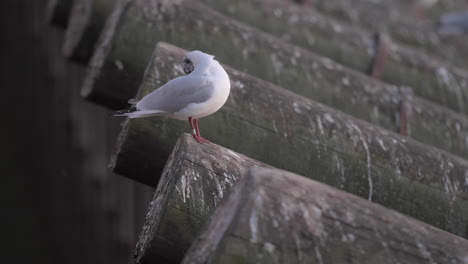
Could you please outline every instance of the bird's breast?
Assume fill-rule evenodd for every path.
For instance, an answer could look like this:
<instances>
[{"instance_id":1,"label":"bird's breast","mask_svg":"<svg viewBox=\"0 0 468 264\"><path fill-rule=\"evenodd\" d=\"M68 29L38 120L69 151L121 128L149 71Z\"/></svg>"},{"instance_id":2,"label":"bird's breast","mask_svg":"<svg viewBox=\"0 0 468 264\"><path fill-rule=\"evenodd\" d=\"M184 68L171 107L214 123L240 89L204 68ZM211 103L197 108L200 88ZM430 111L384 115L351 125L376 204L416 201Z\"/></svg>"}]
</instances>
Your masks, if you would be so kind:
<instances>
[{"instance_id":1,"label":"bird's breast","mask_svg":"<svg viewBox=\"0 0 468 264\"><path fill-rule=\"evenodd\" d=\"M202 105L203 110L198 117L206 116L211 114L219 110L226 102L228 98L230 91L230 86L231 88L229 76L227 74L221 66L215 71L211 71L210 82L213 86L213 92L211 97L204 103Z\"/></svg>"}]
</instances>

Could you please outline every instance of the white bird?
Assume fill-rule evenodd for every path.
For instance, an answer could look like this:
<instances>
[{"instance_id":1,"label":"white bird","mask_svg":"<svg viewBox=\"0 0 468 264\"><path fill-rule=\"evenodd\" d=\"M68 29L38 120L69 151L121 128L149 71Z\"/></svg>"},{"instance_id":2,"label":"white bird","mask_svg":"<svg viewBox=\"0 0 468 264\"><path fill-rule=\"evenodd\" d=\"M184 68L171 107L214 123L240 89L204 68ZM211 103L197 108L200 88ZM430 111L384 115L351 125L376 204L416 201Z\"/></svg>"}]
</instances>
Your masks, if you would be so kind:
<instances>
[{"instance_id":1,"label":"white bird","mask_svg":"<svg viewBox=\"0 0 468 264\"><path fill-rule=\"evenodd\" d=\"M201 137L198 125L198 119L212 114L219 110L226 102L230 91L230 80L228 75L219 62L213 58L215 57L197 50L187 53L183 61L183 70L187 75L174 78L161 87L148 94L138 101L131 99L129 103L135 105L129 109L116 112L115 116L126 116L130 118L138 118L157 115L162 115L181 120L188 119L193 132L193 137L200 143L210 142L202 137Z\"/></svg>"}]
</instances>

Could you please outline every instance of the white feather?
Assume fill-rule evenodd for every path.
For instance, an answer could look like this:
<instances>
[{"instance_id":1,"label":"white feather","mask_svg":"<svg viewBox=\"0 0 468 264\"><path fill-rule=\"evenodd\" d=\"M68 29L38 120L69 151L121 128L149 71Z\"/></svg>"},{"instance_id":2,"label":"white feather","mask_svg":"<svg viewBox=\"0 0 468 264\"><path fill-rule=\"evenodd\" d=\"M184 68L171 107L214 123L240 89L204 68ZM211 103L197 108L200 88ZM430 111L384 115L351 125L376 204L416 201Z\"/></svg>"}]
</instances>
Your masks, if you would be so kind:
<instances>
[{"instance_id":1,"label":"white feather","mask_svg":"<svg viewBox=\"0 0 468 264\"><path fill-rule=\"evenodd\" d=\"M180 119L185 119L190 117L199 118L212 114L221 108L225 103L229 95L230 89L230 82L229 77L223 67L215 60L213 56L199 51L192 51L185 56L193 62L194 70L188 75L175 78L159 88L150 93L137 102L134 99L128 102L135 105L136 111L127 113L122 113L117 115L136 118L154 115L166 115L173 118Z\"/></svg>"}]
</instances>

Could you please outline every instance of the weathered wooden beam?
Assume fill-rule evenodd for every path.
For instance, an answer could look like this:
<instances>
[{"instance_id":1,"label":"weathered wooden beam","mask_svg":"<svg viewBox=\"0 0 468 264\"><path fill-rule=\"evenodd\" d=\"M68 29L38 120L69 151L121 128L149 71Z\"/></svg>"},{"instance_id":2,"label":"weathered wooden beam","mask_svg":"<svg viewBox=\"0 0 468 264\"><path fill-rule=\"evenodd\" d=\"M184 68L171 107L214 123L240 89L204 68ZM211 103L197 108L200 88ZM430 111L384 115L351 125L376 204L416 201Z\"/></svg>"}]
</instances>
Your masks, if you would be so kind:
<instances>
[{"instance_id":1,"label":"weathered wooden beam","mask_svg":"<svg viewBox=\"0 0 468 264\"><path fill-rule=\"evenodd\" d=\"M148 12L134 2L125 13L125 7L117 7L100 46L91 63L91 69L86 79L83 91L84 96L89 99L114 108L126 108L128 99L134 97L144 71L143 65L147 64L151 57L148 46L160 37L187 46L213 53L222 61L268 80L278 83L292 91L336 108L357 117L371 122L393 131L398 131L400 124L396 117L400 110L401 96L398 88L371 79L361 74L343 67L325 58L317 56L300 48L291 46L269 36L238 24L230 20L225 20L208 10L203 17L220 21L219 27L223 29L210 32L212 23L205 21L196 23L192 21L182 22L193 13L198 14L207 8L189 1L187 5L183 5L177 12L188 15L174 20L181 25L172 31L172 23L164 24L170 18L165 18L160 22L151 24L142 18ZM413 103L414 109L419 109L409 125L414 133L409 133L419 140L463 156L468 157L468 145L464 142L468 135L468 123L464 117L456 115L437 106L416 98ZM458 86L462 90L452 90L463 107L464 90ZM220 45L214 45L204 39L213 38ZM236 55L243 53L244 48L253 54L245 56ZM239 36L240 32L249 32L248 37ZM433 113L438 119L433 119L427 112ZM157 11L154 17L162 16ZM450 137L445 137L446 133L450 133ZM185 27L186 32L180 29Z\"/></svg>"},{"instance_id":2,"label":"weathered wooden beam","mask_svg":"<svg viewBox=\"0 0 468 264\"><path fill-rule=\"evenodd\" d=\"M410 21L414 24L423 24L428 22L435 21L442 15L448 12L452 12L456 10L462 10L468 6L468 3L464 0L456 0L436 1L433 5L425 7L426 15L425 19L431 21L421 21L421 19L415 15L414 6L423 1L417 0L377 1L371 2L364 0L316 0L314 7L336 16L342 16L354 21L360 19L367 21L371 18L358 18L356 13L363 14L369 14L374 19L374 24L383 25L384 23L395 22L399 19ZM354 17L350 14L354 12Z\"/></svg>"},{"instance_id":3,"label":"weathered wooden beam","mask_svg":"<svg viewBox=\"0 0 468 264\"><path fill-rule=\"evenodd\" d=\"M407 1L380 1L371 3L365 0L317 0L313 8L326 15L333 16L342 21L351 25L367 29L367 30L377 32L383 30L387 31L390 36L399 42L423 50L461 67L468 68L468 63L466 59L468 56L468 51L465 47L468 40L468 37L462 37L454 38L440 35L434 25L440 15L447 12L466 9L468 6L467 2L463 0L449 1L440 1L429 10L429 14L432 19L425 21L418 21L412 13L412 8L408 6ZM302 10L313 9L307 7L301 6Z\"/></svg>"},{"instance_id":4,"label":"weathered wooden beam","mask_svg":"<svg viewBox=\"0 0 468 264\"><path fill-rule=\"evenodd\" d=\"M330 58L342 64L359 71L365 72L374 54L368 51L373 50L373 43L370 34L364 31L344 25L338 21L322 15L309 8L304 9L291 1L273 0L241 0L237 1L221 0L202 0L200 1L216 10L246 24L251 25L290 43L303 47L323 56Z\"/></svg>"},{"instance_id":5,"label":"weathered wooden beam","mask_svg":"<svg viewBox=\"0 0 468 264\"><path fill-rule=\"evenodd\" d=\"M310 8L306 8L293 4L289 1L263 0L242 0L238 1L222 0L201 0L203 2L217 10L238 20L254 26L294 44L305 48L361 72L367 72L370 64L374 58L379 56L378 47L374 47L373 33L362 30L355 26L351 26L326 16L321 15ZM380 78L385 81L397 85L404 85L412 87L416 95L465 113L468 101L468 71L461 70L451 66L450 61L444 62L429 56L417 49L403 46L395 42L389 42L387 60L382 61ZM457 54L466 62L462 54ZM440 42L437 47L444 46ZM363 1L370 5L368 1Z\"/></svg>"},{"instance_id":6,"label":"weathered wooden beam","mask_svg":"<svg viewBox=\"0 0 468 264\"><path fill-rule=\"evenodd\" d=\"M269 166L214 144L200 144L193 139L191 135L185 134L180 136L167 162L147 213L145 224L135 251L136 260L140 263L179 263L182 259L183 255L188 248L202 226L206 222L233 184L252 167L269 167ZM158 173L156 171L153 176L157 177Z\"/></svg>"},{"instance_id":7,"label":"weathered wooden beam","mask_svg":"<svg viewBox=\"0 0 468 264\"><path fill-rule=\"evenodd\" d=\"M188 49L200 49L213 54L219 59L236 68L283 86L292 87L296 92L313 98L347 84L346 80L336 78L337 73L350 72L350 70L301 48L294 46L225 17L196 1L184 0L176 2L156 1L142 1L134 0L125 12L120 12L120 17L113 17L107 28L91 64L91 69L83 87L83 95L89 99L117 109L126 105L127 98L134 96L134 90L129 88L138 85L155 43L159 41L166 41ZM437 102L458 109L464 108L465 99L463 87L468 84L460 81L459 75L453 74L449 68L443 68L442 73L454 82L433 82L433 72L427 70L423 76L417 71L413 70L401 75L394 76L409 76L416 82L422 81L424 93ZM399 71L404 67L400 65L394 67L388 62L386 68L395 68ZM426 66L435 64L430 61L423 61ZM216 27L212 26L212 21L217 21ZM151 9L152 3L157 7ZM450 84L449 88L443 84ZM409 54L409 58L415 57Z\"/></svg>"},{"instance_id":8,"label":"weathered wooden beam","mask_svg":"<svg viewBox=\"0 0 468 264\"><path fill-rule=\"evenodd\" d=\"M72 0L48 0L47 4L46 13L45 18L46 16L46 21L51 24L62 28L66 28L68 26L69 18L72 7L74 1Z\"/></svg>"},{"instance_id":9,"label":"weathered wooden beam","mask_svg":"<svg viewBox=\"0 0 468 264\"><path fill-rule=\"evenodd\" d=\"M380 82L368 79L360 75L351 75L344 71L342 76L334 77L340 80L347 80L349 85L333 89L320 97L319 94L324 93L319 90L311 91L317 94L316 98L337 108L352 114L362 119L368 120L390 130L404 132L411 137L426 144L430 144L468 158L468 146L465 141L468 136L468 118L417 97L407 100L404 90L400 91L395 87L386 85ZM143 85L144 93L154 90L167 81L181 74L180 61L184 55L185 51L164 43L159 43L154 51L143 79ZM232 77L233 86L237 86L244 81L238 72L229 68L228 72ZM242 90L234 89L232 93L236 93Z\"/></svg>"},{"instance_id":10,"label":"weathered wooden beam","mask_svg":"<svg viewBox=\"0 0 468 264\"><path fill-rule=\"evenodd\" d=\"M466 263L468 256L468 241L398 213L344 192L298 175L283 171L263 168L257 168L249 171L232 189L230 194L214 214L199 236L193 243L184 259L183 264L234 263L413 263Z\"/></svg>"},{"instance_id":11,"label":"weathered wooden beam","mask_svg":"<svg viewBox=\"0 0 468 264\"><path fill-rule=\"evenodd\" d=\"M91 63L92 68L83 88L83 95L92 100L117 108L124 106L127 99L135 94L129 91L132 82L139 83L153 46L158 41L166 41L188 49L200 49L215 55L221 60L234 67L286 87L294 87L295 92L308 96L317 96L318 92L312 93L311 86L323 93L345 85L342 79L336 78L336 72L348 72L343 67L306 50L290 44L224 17L200 3L188 0L178 3L161 1L159 8L151 8L152 1L139 1L135 0L119 19L114 19L106 31L107 37L103 38L96 55ZM465 111L465 104L468 99L465 91L468 86L468 73L450 67L421 55L416 51L393 47L382 73L384 80L388 77L396 83L413 85L414 93L459 111ZM304 46L309 42L304 39L304 31L309 32L313 29L318 33L313 35L317 45L312 47L327 55L352 65L357 68L365 69L372 58L368 53L372 38L363 33L357 33L353 30L321 17L316 20L306 18L311 16L302 12L301 23L292 27L286 27L274 19L266 19L272 31L282 29L303 40ZM240 12L239 17L245 13L255 13L250 19L262 20L258 12ZM260 9L248 4L243 10L253 10ZM324 65L326 69L316 70L319 65ZM237 3L249 3L244 0ZM216 26L210 21L217 21ZM118 99L121 94L125 99ZM292 28L301 29L296 31Z\"/></svg>"},{"instance_id":12,"label":"weathered wooden beam","mask_svg":"<svg viewBox=\"0 0 468 264\"><path fill-rule=\"evenodd\" d=\"M218 113L200 120L202 135L216 143L276 167L305 175L323 175L318 180L372 200L462 236L467 236L468 207L467 198L468 187L465 174L468 170L468 162L444 152L374 126L263 81L226 67L232 82L231 94L226 104ZM128 121L122 133L112 167L115 172L154 186L158 180L155 176L162 168L178 135L188 130L188 122L156 117ZM146 94L182 72L178 63L184 52L169 45L159 45L141 88L141 95Z\"/></svg>"},{"instance_id":13,"label":"weathered wooden beam","mask_svg":"<svg viewBox=\"0 0 468 264\"><path fill-rule=\"evenodd\" d=\"M81 0L74 3L71 14L68 28L67 29L63 49L64 55L75 61L86 65L93 54L95 45L107 19L111 12L115 2L121 5L126 1L122 0L116 1L114 0Z\"/></svg>"}]
</instances>

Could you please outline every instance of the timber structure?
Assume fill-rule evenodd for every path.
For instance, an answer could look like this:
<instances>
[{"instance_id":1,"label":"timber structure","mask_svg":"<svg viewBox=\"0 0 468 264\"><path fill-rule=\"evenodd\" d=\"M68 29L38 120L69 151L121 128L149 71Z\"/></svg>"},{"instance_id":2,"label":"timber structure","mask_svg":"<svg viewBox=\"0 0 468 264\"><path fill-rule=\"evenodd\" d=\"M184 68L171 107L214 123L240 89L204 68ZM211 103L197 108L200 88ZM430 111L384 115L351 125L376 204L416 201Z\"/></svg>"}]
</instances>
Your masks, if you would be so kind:
<instances>
[{"instance_id":1,"label":"timber structure","mask_svg":"<svg viewBox=\"0 0 468 264\"><path fill-rule=\"evenodd\" d=\"M225 106L216 113L201 120L202 135L214 143L199 144L189 136L187 123L162 117L124 120L109 167L113 172L155 189L134 254L137 263L458 263L468 264L468 72L466 36L446 36L439 33L433 23L444 13L468 7L468 3L460 0L445 0L425 7L418 1L319 0L310 1L260 0L81 0L48 0L47 21L66 30L63 46L64 56L88 69L80 93L84 99L111 110L127 107L129 99L142 97L182 74L181 60L187 51L197 49L213 55L223 64L231 79L231 93Z\"/></svg>"}]
</instances>

